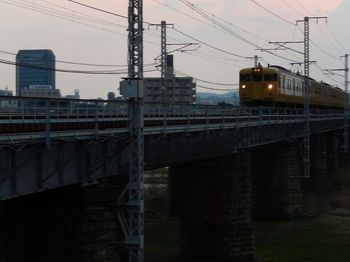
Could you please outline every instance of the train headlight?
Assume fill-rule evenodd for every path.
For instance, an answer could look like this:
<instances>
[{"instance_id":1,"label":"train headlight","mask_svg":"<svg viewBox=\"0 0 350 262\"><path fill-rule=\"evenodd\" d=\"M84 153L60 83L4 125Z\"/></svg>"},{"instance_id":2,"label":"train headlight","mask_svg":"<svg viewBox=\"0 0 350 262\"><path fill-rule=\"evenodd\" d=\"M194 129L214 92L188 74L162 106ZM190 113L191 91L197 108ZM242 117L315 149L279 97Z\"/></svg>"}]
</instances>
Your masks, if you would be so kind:
<instances>
[{"instance_id":1,"label":"train headlight","mask_svg":"<svg viewBox=\"0 0 350 262\"><path fill-rule=\"evenodd\" d=\"M246 85L242 85L242 89L245 89L246 87Z\"/></svg>"},{"instance_id":2,"label":"train headlight","mask_svg":"<svg viewBox=\"0 0 350 262\"><path fill-rule=\"evenodd\" d=\"M273 89L273 85L271 84L269 84L268 87L269 90Z\"/></svg>"}]
</instances>

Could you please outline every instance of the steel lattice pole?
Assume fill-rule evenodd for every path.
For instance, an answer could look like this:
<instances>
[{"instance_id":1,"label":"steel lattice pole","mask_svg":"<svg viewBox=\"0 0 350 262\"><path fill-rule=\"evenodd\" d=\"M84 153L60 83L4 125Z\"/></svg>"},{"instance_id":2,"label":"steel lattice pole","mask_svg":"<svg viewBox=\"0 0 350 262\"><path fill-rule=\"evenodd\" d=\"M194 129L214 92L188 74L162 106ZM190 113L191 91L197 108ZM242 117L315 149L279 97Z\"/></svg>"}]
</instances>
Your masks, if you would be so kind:
<instances>
[{"instance_id":1,"label":"steel lattice pole","mask_svg":"<svg viewBox=\"0 0 350 262\"><path fill-rule=\"evenodd\" d=\"M310 40L309 27L309 23L310 19L316 19L317 21L320 19L327 19L327 17L309 17L305 16L303 20L298 20L297 22L304 22L304 113L305 117L304 138L304 160L303 158L304 166L304 177L309 178L310 176L310 130L311 132L310 125L310 87L309 68L310 62L309 58L310 52L310 46L309 44Z\"/></svg>"},{"instance_id":2,"label":"steel lattice pole","mask_svg":"<svg viewBox=\"0 0 350 262\"><path fill-rule=\"evenodd\" d=\"M305 117L304 140L304 176L308 178L310 175L310 92L309 69L309 17L305 17L304 20L304 79L304 113Z\"/></svg>"},{"instance_id":3,"label":"steel lattice pole","mask_svg":"<svg viewBox=\"0 0 350 262\"><path fill-rule=\"evenodd\" d=\"M165 102L166 85L167 77L167 60L167 49L166 28L167 26L166 21L161 21L161 101L164 102Z\"/></svg>"},{"instance_id":4,"label":"steel lattice pole","mask_svg":"<svg viewBox=\"0 0 350 262\"><path fill-rule=\"evenodd\" d=\"M345 87L346 97L345 116L344 135L344 152L347 153L348 153L348 129L349 111L349 96L348 83L349 85L348 76L349 71L348 62L348 54L346 54L345 57Z\"/></svg>"},{"instance_id":5,"label":"steel lattice pole","mask_svg":"<svg viewBox=\"0 0 350 262\"><path fill-rule=\"evenodd\" d=\"M129 80L135 82L137 87L137 94L129 98L129 130L130 138L129 173L129 179L127 187L127 205L128 209L127 220L127 234L126 239L129 249L129 262L144 262L144 173L143 166L144 152L143 129L144 125L143 114L143 37L143 0L129 0L128 20L129 24L128 47L128 72Z\"/></svg>"}]
</instances>

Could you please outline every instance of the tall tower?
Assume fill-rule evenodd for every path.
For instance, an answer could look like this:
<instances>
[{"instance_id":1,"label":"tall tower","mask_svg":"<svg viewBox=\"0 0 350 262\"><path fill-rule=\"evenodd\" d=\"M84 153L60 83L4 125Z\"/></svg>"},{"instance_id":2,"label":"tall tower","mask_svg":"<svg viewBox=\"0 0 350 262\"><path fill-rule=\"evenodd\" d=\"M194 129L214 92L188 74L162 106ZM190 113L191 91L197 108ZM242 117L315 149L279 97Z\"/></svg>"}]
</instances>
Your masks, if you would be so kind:
<instances>
[{"instance_id":1,"label":"tall tower","mask_svg":"<svg viewBox=\"0 0 350 262\"><path fill-rule=\"evenodd\" d=\"M32 85L36 85L49 86L55 90L56 79L55 74L55 56L52 50L42 49L38 50L21 50L17 53L16 60L16 96L21 95L21 90L27 88L28 88Z\"/></svg>"}]
</instances>

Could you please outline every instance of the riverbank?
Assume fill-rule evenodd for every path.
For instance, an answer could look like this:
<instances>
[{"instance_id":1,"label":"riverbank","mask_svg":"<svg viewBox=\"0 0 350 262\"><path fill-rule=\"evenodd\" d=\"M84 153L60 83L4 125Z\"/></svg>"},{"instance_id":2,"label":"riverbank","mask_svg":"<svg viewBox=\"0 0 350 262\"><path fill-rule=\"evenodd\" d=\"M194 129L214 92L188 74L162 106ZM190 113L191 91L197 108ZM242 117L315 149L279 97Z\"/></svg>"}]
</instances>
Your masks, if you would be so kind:
<instances>
[{"instance_id":1,"label":"riverbank","mask_svg":"<svg viewBox=\"0 0 350 262\"><path fill-rule=\"evenodd\" d=\"M341 262L345 262L350 261L350 166L347 166L332 173L335 182L332 194L321 199L314 198L310 200L309 207L313 206L304 218L291 221L277 222L254 222L256 258L258 262L328 262L332 261ZM167 208L166 191L166 186L155 186L150 192L151 197L147 197L146 201L145 238L145 257L146 261L155 262L180 262L179 253L179 220L176 218L168 218L166 215ZM165 181L164 172L156 178L150 181L160 180Z\"/></svg>"}]
</instances>

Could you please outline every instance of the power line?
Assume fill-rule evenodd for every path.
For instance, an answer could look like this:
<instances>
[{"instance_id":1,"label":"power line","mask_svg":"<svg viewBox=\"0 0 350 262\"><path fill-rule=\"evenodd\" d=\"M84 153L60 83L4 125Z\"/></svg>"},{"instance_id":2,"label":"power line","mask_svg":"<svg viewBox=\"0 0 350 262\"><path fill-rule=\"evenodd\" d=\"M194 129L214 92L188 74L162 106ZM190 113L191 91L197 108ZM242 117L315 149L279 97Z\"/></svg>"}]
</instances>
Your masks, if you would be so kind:
<instances>
[{"instance_id":1,"label":"power line","mask_svg":"<svg viewBox=\"0 0 350 262\"><path fill-rule=\"evenodd\" d=\"M323 53L329 57L332 58L336 60L340 60L339 58L334 56L328 52L326 51L317 44L317 43L310 39L310 42L318 49ZM303 31L298 25L298 29L301 31L299 32L303 32Z\"/></svg>"},{"instance_id":2,"label":"power line","mask_svg":"<svg viewBox=\"0 0 350 262\"><path fill-rule=\"evenodd\" d=\"M179 30L175 28L173 30L185 36L202 44L213 49L230 55L241 58L245 58L245 56L239 55L222 49L214 46L196 38Z\"/></svg>"},{"instance_id":3,"label":"power line","mask_svg":"<svg viewBox=\"0 0 350 262\"><path fill-rule=\"evenodd\" d=\"M305 15L303 14L296 9L286 1L284 0L282 0L285 5L286 5L295 12L299 15L303 17Z\"/></svg>"},{"instance_id":4,"label":"power line","mask_svg":"<svg viewBox=\"0 0 350 262\"><path fill-rule=\"evenodd\" d=\"M122 15L115 13L102 9L92 6L76 1L71 0L67 0L67 1L78 5L83 6L87 8L95 10L101 12L115 16L126 19L128 19L128 16Z\"/></svg>"},{"instance_id":5,"label":"power line","mask_svg":"<svg viewBox=\"0 0 350 262\"><path fill-rule=\"evenodd\" d=\"M327 24L326 22L327 27L331 33L335 41L339 46L340 47L347 53L347 51L346 49L338 39L334 33L329 26L328 22ZM344 51L340 51L334 44L327 34L324 31L319 24L319 27L321 31L326 37L329 41L333 47L335 47L338 51L342 52ZM300 1L296 0L295 1L296 3L308 13L312 15L313 15L313 13L303 5ZM292 9L294 10L299 14L302 16L305 16L296 10L294 9ZM281 0L284 2L289 6L284 0Z\"/></svg>"},{"instance_id":6,"label":"power line","mask_svg":"<svg viewBox=\"0 0 350 262\"><path fill-rule=\"evenodd\" d=\"M264 7L258 3L254 0L249 0L251 1L257 5L271 14L276 17L284 21L289 24L293 24L291 25L295 26L295 24L283 18L278 15L277 15L268 9ZM313 41L310 38L310 42L317 48L322 52L328 56L334 59L338 59L337 60L339 59L337 58L326 51ZM298 25L299 30L302 32L302 30Z\"/></svg>"},{"instance_id":7,"label":"power line","mask_svg":"<svg viewBox=\"0 0 350 262\"><path fill-rule=\"evenodd\" d=\"M8 1L0 0L0 2L10 5L26 9L32 11L47 15L65 20L71 22L72 22L90 27L96 29L105 31L125 37L128 35L122 33L107 29L104 27L104 24L94 21L88 20L77 17L75 17L76 19L73 18L71 14L63 13L57 13L57 10L55 10L51 8L50 7L48 11L46 7L39 7L33 8L33 6L28 4L27 2L23 3L13 0L9 2ZM98 24L102 26L103 27L99 27L91 24L91 23Z\"/></svg>"},{"instance_id":8,"label":"power line","mask_svg":"<svg viewBox=\"0 0 350 262\"><path fill-rule=\"evenodd\" d=\"M327 71L323 68L317 63L313 63L312 65L313 65L322 72L322 74L334 82L340 85L343 85L343 83L337 80L330 76L331 75L325 74L325 71Z\"/></svg>"},{"instance_id":9,"label":"power line","mask_svg":"<svg viewBox=\"0 0 350 262\"><path fill-rule=\"evenodd\" d=\"M76 65L80 65L98 67L123 67L127 68L127 65L115 64L100 64L81 62L69 61L59 60L55 60L55 62L59 63ZM6 51L0 50L0 53L6 54L14 56L17 56L17 54L13 52ZM147 67L148 66L154 66L157 64L155 63L148 63L144 65ZM32 58L31 61L38 61L42 59L37 58L39 59Z\"/></svg>"},{"instance_id":10,"label":"power line","mask_svg":"<svg viewBox=\"0 0 350 262\"><path fill-rule=\"evenodd\" d=\"M158 0L152 0L159 4L168 8L183 15L199 22L205 25L209 26L222 32L226 32L227 31L223 30L219 27L212 24L206 22L186 13L175 8L166 3L163 3ZM257 38L267 42L268 40L247 30L237 26L228 21L213 14L211 14L202 9L200 9L200 10L205 12L214 17L226 23L232 27L236 28L240 30L244 33L246 33ZM185 2L187 2L191 4L189 5L194 6L194 4L192 4L188 1ZM184 3L183 1L179 0L180 2Z\"/></svg>"},{"instance_id":11,"label":"power line","mask_svg":"<svg viewBox=\"0 0 350 262\"><path fill-rule=\"evenodd\" d=\"M263 6L254 0L249 0L267 12L281 20L294 26L295 24L290 21L287 20L280 16L268 9Z\"/></svg>"},{"instance_id":12,"label":"power line","mask_svg":"<svg viewBox=\"0 0 350 262\"><path fill-rule=\"evenodd\" d=\"M0 63L14 66L18 66L36 69L40 70L44 70L51 71L67 73L84 74L106 75L122 75L122 74L126 75L128 71L124 70L120 70L100 71L96 71L78 70L64 69L50 68L37 66L23 63L18 63L11 61L3 59L0 59ZM155 70L147 70L144 72L154 72L158 70L153 69Z\"/></svg>"},{"instance_id":13,"label":"power line","mask_svg":"<svg viewBox=\"0 0 350 262\"><path fill-rule=\"evenodd\" d=\"M306 8L300 1L296 0L294 0L298 5L308 13L312 15L314 15L311 11Z\"/></svg>"},{"instance_id":14,"label":"power line","mask_svg":"<svg viewBox=\"0 0 350 262\"><path fill-rule=\"evenodd\" d=\"M193 77L196 80L200 82L202 82L216 85L227 86L239 86L239 84L223 83L216 82L205 80L199 78ZM183 75L187 77L191 77L190 75L177 70L174 71L177 73ZM222 88L221 90L223 90Z\"/></svg>"},{"instance_id":15,"label":"power line","mask_svg":"<svg viewBox=\"0 0 350 262\"><path fill-rule=\"evenodd\" d=\"M232 30L226 26L216 20L215 21L214 15L213 15L197 6L186 0L178 0L196 12L203 17L222 29L218 31L222 32L223 31L232 35L242 41L252 46L261 50L263 48L257 44L256 44L245 38L236 33ZM293 62L298 62L296 61L285 57L266 50L266 52L272 55L285 60Z\"/></svg>"},{"instance_id":16,"label":"power line","mask_svg":"<svg viewBox=\"0 0 350 262\"><path fill-rule=\"evenodd\" d=\"M122 28L126 28L125 25L116 24L116 23L105 20L88 15L81 12L70 9L66 7L43 0L38 0L35 2L28 1L22 0L17 1L14 0L10 1L1 1L8 4L17 6L22 7L26 9L35 11L37 10L40 12L62 18L66 18L71 20L76 19L86 22L91 23L114 26ZM60 9L56 9L43 4L39 4L38 1L44 2L59 8Z\"/></svg>"},{"instance_id":17,"label":"power line","mask_svg":"<svg viewBox=\"0 0 350 262\"><path fill-rule=\"evenodd\" d=\"M201 59L207 60L212 62L219 63L224 65L231 66L236 65L233 63L229 63L230 61L233 62L247 62L243 60L234 60L226 59L219 57L214 56L210 54L208 54L204 52L198 51L197 53L185 52L183 52L184 54L197 57Z\"/></svg>"},{"instance_id":18,"label":"power line","mask_svg":"<svg viewBox=\"0 0 350 262\"><path fill-rule=\"evenodd\" d=\"M327 27L329 31L330 31L333 36L335 40L338 44L345 52L346 53L348 53L347 50L341 42L336 36L334 32L331 27L330 27L328 23L327 22Z\"/></svg>"},{"instance_id":19,"label":"power line","mask_svg":"<svg viewBox=\"0 0 350 262\"><path fill-rule=\"evenodd\" d=\"M111 15L126 19L129 19L128 16L122 15L112 12L99 8L89 5L76 1L72 0L66 0L68 1L78 5L84 6L84 7L88 8L101 12ZM153 23L148 22L144 21L143 21L143 23L150 25L151 24L155 24Z\"/></svg>"},{"instance_id":20,"label":"power line","mask_svg":"<svg viewBox=\"0 0 350 262\"><path fill-rule=\"evenodd\" d=\"M218 29L218 28L209 23L206 22L195 17L185 13L185 12L179 10L169 5L170 4L163 3L158 0L152 0L155 1L157 3L170 9L185 16L197 21L207 26L212 27L216 29Z\"/></svg>"},{"instance_id":21,"label":"power line","mask_svg":"<svg viewBox=\"0 0 350 262\"><path fill-rule=\"evenodd\" d=\"M199 85L197 84L196 86L204 89L216 91L227 91L238 90L238 88L225 89L215 88L205 86Z\"/></svg>"}]
</instances>

